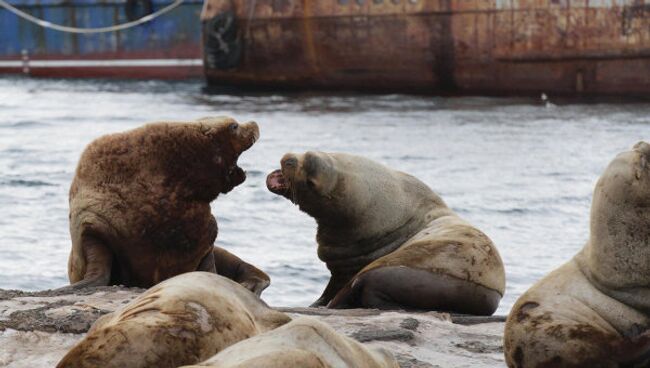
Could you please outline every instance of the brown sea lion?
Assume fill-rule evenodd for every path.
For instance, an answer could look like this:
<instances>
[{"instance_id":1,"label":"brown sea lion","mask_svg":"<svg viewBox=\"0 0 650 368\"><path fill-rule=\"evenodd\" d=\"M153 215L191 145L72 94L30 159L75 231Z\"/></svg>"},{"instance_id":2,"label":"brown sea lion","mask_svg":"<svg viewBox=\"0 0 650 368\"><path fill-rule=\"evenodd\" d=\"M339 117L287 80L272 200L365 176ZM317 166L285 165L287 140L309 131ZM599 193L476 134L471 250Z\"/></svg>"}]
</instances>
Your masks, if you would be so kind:
<instances>
[{"instance_id":1,"label":"brown sea lion","mask_svg":"<svg viewBox=\"0 0 650 368\"><path fill-rule=\"evenodd\" d=\"M507 320L504 339L504 351L508 367L587 367L650 366L650 145L641 141L630 151L619 154L607 167L597 183L594 191L591 211L589 240L581 251L568 262L539 281L520 297L513 307Z\"/></svg>"},{"instance_id":2,"label":"brown sea lion","mask_svg":"<svg viewBox=\"0 0 650 368\"><path fill-rule=\"evenodd\" d=\"M493 314L505 290L505 277L503 264L495 247L487 236L460 218L426 185L411 175L396 171L366 158L342 153L308 152L304 154L286 154L281 161L281 169L270 173L267 179L267 186L271 192L284 196L298 205L300 209L315 218L317 225L318 257L325 262L331 273L331 278L323 294L312 306L328 305L333 308L350 308L355 307L442 310L476 314Z\"/></svg>"},{"instance_id":3,"label":"brown sea lion","mask_svg":"<svg viewBox=\"0 0 650 368\"><path fill-rule=\"evenodd\" d=\"M86 336L71 349L58 364L56 368L133 368L140 367L175 368L181 365L198 363L211 357L225 348L244 339L275 328L289 322L290 318L283 313L272 310L254 294L237 283L213 273L201 272L191 272L171 278L154 286L125 306L98 319L93 325Z\"/></svg>"},{"instance_id":4,"label":"brown sea lion","mask_svg":"<svg viewBox=\"0 0 650 368\"><path fill-rule=\"evenodd\" d=\"M214 246L218 225L211 213L210 204L221 193L227 193L245 180L245 172L236 164L240 154L252 146L259 136L259 129L255 122L239 124L231 118L219 117L202 119L195 122L166 122L149 124L130 131L104 136L89 144L81 156L69 194L72 247L68 265L69 278L73 288L115 284L130 286L149 287L174 275L197 270L219 273L241 283L259 295L269 284L269 278L265 273L224 250Z\"/></svg>"},{"instance_id":5,"label":"brown sea lion","mask_svg":"<svg viewBox=\"0 0 650 368\"><path fill-rule=\"evenodd\" d=\"M242 341L222 351L208 360L192 367L247 368L284 368L289 367L312 368L398 368L399 366L392 354L385 350L367 347L360 343L333 330L330 326L313 318L301 317L279 328Z\"/></svg>"}]
</instances>

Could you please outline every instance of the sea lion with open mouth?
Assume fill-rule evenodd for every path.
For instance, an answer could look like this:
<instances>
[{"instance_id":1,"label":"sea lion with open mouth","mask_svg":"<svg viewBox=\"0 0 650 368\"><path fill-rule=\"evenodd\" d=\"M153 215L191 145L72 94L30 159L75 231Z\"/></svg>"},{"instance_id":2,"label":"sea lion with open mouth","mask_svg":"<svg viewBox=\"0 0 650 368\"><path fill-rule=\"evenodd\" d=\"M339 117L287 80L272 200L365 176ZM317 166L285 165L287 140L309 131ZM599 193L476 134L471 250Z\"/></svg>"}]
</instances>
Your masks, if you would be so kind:
<instances>
[{"instance_id":1,"label":"sea lion with open mouth","mask_svg":"<svg viewBox=\"0 0 650 368\"><path fill-rule=\"evenodd\" d=\"M325 262L331 273L331 278L323 294L313 305L340 308L366 307L370 308L444 310L465 313L488 315L495 311L505 289L505 275L502 261L491 240L482 232L460 218L426 185L411 175L396 171L364 157L341 153L307 152L303 154L286 154L281 161L281 169L274 171L267 176L267 187L271 192L286 197L315 219L318 225L317 236L319 258Z\"/></svg>"},{"instance_id":2,"label":"sea lion with open mouth","mask_svg":"<svg viewBox=\"0 0 650 368\"><path fill-rule=\"evenodd\" d=\"M72 248L67 269L72 288L117 284L129 286L150 287L172 276L191 271L217 272L242 284L259 295L269 284L269 278L265 273L224 250L213 245L218 232L216 220L211 213L210 203L221 193L227 193L246 179L245 171L237 165L237 158L259 139L259 128L255 122L240 124L228 117L201 119L195 122L170 122L152 123L130 131L103 136L87 146L80 159L69 195Z\"/></svg>"}]
</instances>

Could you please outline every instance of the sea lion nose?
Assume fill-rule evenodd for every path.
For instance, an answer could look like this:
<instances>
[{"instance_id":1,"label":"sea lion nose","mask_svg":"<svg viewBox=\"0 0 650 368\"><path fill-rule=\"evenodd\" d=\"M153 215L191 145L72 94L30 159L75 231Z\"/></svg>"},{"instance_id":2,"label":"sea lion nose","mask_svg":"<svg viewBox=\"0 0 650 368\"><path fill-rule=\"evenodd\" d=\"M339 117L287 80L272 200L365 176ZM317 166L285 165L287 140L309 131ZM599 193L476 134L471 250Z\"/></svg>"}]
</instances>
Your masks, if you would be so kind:
<instances>
[{"instance_id":1,"label":"sea lion nose","mask_svg":"<svg viewBox=\"0 0 650 368\"><path fill-rule=\"evenodd\" d=\"M298 163L296 156L292 154L285 154L281 160L281 166L284 168L296 168Z\"/></svg>"},{"instance_id":2,"label":"sea lion nose","mask_svg":"<svg viewBox=\"0 0 650 368\"><path fill-rule=\"evenodd\" d=\"M259 138L260 134L260 133L258 124L254 121L250 121L248 122L243 124L248 131L252 134L252 138L255 143Z\"/></svg>"}]
</instances>

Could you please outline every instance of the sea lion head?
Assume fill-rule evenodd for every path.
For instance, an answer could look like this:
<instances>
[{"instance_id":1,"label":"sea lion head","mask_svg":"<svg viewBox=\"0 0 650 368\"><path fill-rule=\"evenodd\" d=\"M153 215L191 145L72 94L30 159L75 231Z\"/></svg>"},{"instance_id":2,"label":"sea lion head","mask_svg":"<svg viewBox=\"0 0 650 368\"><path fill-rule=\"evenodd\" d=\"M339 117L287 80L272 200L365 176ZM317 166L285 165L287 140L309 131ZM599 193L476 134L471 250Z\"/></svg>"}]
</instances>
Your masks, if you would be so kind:
<instances>
[{"instance_id":1,"label":"sea lion head","mask_svg":"<svg viewBox=\"0 0 650 368\"><path fill-rule=\"evenodd\" d=\"M201 118L197 127L210 143L212 156L211 161L214 170L210 170L213 178L222 178L221 182L219 186L220 193L226 193L245 181L246 177L245 171L237 165L237 161L240 155L254 144L259 138L259 126L253 121L241 124L229 117Z\"/></svg>"},{"instance_id":2,"label":"sea lion head","mask_svg":"<svg viewBox=\"0 0 650 368\"><path fill-rule=\"evenodd\" d=\"M643 286L647 287L650 283L650 221L650 144L640 141L629 151L619 154L607 167L595 187L591 212L591 235L587 250L589 269L593 276L606 287L616 289Z\"/></svg>"},{"instance_id":3,"label":"sea lion head","mask_svg":"<svg viewBox=\"0 0 650 368\"><path fill-rule=\"evenodd\" d=\"M102 187L109 184L113 187L132 188L135 183L153 193L173 192L177 198L189 198L193 200L212 201L221 193L227 193L246 179L244 171L237 165L237 161L242 152L251 147L259 137L259 128L255 122L240 124L230 117L213 117L191 122L163 122L151 123L130 131L107 135L99 138L88 145L79 161L74 181L70 191L71 199L75 196L80 187Z\"/></svg>"},{"instance_id":4,"label":"sea lion head","mask_svg":"<svg viewBox=\"0 0 650 368\"><path fill-rule=\"evenodd\" d=\"M335 166L334 160L326 153L309 151L303 154L287 153L281 159L281 168L270 173L267 177L267 188L272 192L285 197L299 206L301 210L315 217L321 217L317 214L331 207L335 207L335 190L339 182L339 174Z\"/></svg>"}]
</instances>

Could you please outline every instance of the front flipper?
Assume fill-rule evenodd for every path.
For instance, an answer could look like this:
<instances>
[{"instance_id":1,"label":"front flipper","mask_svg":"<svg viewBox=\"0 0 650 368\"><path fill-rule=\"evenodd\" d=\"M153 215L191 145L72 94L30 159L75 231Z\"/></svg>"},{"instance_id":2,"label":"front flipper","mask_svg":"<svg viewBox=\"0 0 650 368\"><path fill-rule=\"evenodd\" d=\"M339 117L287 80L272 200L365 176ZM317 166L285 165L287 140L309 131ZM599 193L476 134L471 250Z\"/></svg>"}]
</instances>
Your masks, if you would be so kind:
<instances>
[{"instance_id":1,"label":"front flipper","mask_svg":"<svg viewBox=\"0 0 650 368\"><path fill-rule=\"evenodd\" d=\"M197 269L197 271L201 271L213 273L217 274L215 259L214 250L208 253L202 260Z\"/></svg>"},{"instance_id":2,"label":"front flipper","mask_svg":"<svg viewBox=\"0 0 650 368\"><path fill-rule=\"evenodd\" d=\"M320 298L310 305L310 307L316 307L327 306L334 296L347 284L351 277L351 275L332 274L332 275L327 285Z\"/></svg>"},{"instance_id":3,"label":"front flipper","mask_svg":"<svg viewBox=\"0 0 650 368\"><path fill-rule=\"evenodd\" d=\"M260 297L263 290L267 288L270 284L270 277L265 273L256 267L244 261L238 257L222 248L215 246L213 252L214 261L216 268L216 273L233 280L239 283Z\"/></svg>"},{"instance_id":4,"label":"front flipper","mask_svg":"<svg viewBox=\"0 0 650 368\"><path fill-rule=\"evenodd\" d=\"M83 236L81 247L84 259L84 273L79 280L72 272L70 276L72 284L58 290L65 289L70 289L74 290L87 287L100 286L106 286L110 284L111 278L111 270L113 257L108 247L100 240L93 236Z\"/></svg>"}]
</instances>

